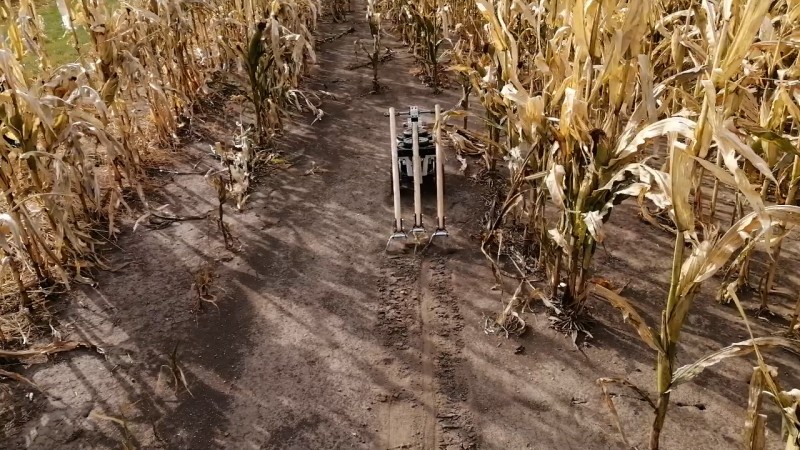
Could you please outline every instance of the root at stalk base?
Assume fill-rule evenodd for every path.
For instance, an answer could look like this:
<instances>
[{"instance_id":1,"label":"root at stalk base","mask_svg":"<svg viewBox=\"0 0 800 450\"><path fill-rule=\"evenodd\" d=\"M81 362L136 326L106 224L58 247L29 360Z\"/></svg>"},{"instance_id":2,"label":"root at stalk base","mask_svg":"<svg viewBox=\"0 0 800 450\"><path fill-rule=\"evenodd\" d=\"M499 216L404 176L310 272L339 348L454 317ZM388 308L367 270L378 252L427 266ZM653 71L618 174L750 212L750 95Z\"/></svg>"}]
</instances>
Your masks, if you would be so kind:
<instances>
[{"instance_id":1,"label":"root at stalk base","mask_svg":"<svg viewBox=\"0 0 800 450\"><path fill-rule=\"evenodd\" d=\"M570 310L559 306L558 311L555 311L549 316L550 326L558 332L571 336L574 344L578 345L583 342L588 338L594 338L589 330L594 323L594 321L584 308Z\"/></svg>"}]
</instances>

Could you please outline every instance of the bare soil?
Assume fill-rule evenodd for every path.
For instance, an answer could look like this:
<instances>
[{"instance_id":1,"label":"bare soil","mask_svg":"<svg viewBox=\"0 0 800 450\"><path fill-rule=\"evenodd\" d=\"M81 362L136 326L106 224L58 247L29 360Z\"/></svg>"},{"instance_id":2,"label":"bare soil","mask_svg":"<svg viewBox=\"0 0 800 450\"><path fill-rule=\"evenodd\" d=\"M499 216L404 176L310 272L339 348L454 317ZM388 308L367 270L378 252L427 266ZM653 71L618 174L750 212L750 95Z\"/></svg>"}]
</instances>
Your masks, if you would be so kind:
<instances>
[{"instance_id":1,"label":"bare soil","mask_svg":"<svg viewBox=\"0 0 800 450\"><path fill-rule=\"evenodd\" d=\"M484 319L498 314L514 287L495 288L492 273L478 247L486 187L476 179L478 160L462 175L452 154L446 162L446 204L450 237L423 250L384 253L392 222L386 108L411 105L452 107L459 98L454 89L435 96L412 75L415 62L399 42L386 39L396 56L380 68L385 92L370 96L371 70L347 70L354 61L352 39L370 37L360 1L347 24L324 23L319 36L332 36L353 26L357 33L319 45L318 64L306 86L335 94L324 102L325 118L310 126L312 118L298 117L280 145L289 166L272 165L259 179L243 213L227 207L225 219L241 247L235 253L225 248L217 226L211 221L181 221L162 228L148 227L126 232L108 258L119 271L98 273L96 287L82 286L63 302L58 326L63 338L90 341L104 351L79 350L54 356L49 363L15 367L45 392L15 383L0 393L16 400L16 408L7 411L2 448L61 449L152 448L423 449L626 449L595 380L602 377L624 377L648 391L654 384L653 354L613 309L597 300L592 302L593 338L582 349L549 328L546 314L525 314L530 329L520 338L485 334ZM753 360L744 358L721 363L675 392L663 437L663 448L732 449L739 445ZM605 247L594 260L598 275L621 287L654 326L667 292L672 236L636 219L636 205L629 201L615 211ZM748 336L734 309L713 301L713 281L698 299L687 327L679 363L684 364ZM209 145L216 141L231 142L243 100L229 95L195 119L188 144L175 154L174 172L205 171L220 164L210 156ZM164 175L159 176L159 202L178 215L201 215L217 206L214 191L201 175ZM652 416L650 407L626 389L610 387L628 441L644 449ZM800 361L786 352L768 352L785 387L800 387ZM800 248L796 240L788 244L779 284L797 291ZM196 273L205 266L213 272L216 304L197 302L192 284ZM780 333L787 325L779 318L752 321L759 336ZM779 414L772 408L769 423L769 448L781 448ZM792 302L775 296L775 311L785 315ZM424 210L432 227L435 202L428 194Z\"/></svg>"}]
</instances>

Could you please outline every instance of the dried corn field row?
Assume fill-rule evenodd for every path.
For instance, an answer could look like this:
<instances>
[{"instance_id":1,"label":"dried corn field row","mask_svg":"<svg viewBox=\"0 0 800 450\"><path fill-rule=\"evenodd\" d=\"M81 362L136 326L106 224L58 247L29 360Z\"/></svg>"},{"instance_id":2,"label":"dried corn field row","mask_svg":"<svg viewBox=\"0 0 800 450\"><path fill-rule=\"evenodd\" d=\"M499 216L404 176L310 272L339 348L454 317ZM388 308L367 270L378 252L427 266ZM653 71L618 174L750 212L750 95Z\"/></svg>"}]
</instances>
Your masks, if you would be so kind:
<instances>
[{"instance_id":1,"label":"dried corn field row","mask_svg":"<svg viewBox=\"0 0 800 450\"><path fill-rule=\"evenodd\" d=\"M91 270L108 268L98 256L96 247L114 239L119 231L117 216L132 213L132 202L140 203L148 215L150 206L141 186L142 161L158 150L179 145L181 132L191 123L196 102L209 93L209 84L216 74L243 66L237 73L246 78L249 73L269 96L256 89L249 97L259 105L258 144L263 144L281 131L283 117L290 107L317 109L298 87L300 77L314 57L312 32L316 23L319 6L312 2L141 2L123 6L105 1L56 1L65 30L45 30L36 8L53 6L25 0L3 5L2 76L2 177L3 201L2 282L4 298L17 297L19 302L3 301L2 341L10 346L34 331L32 317L45 307L31 304L76 283L92 284ZM243 133L239 143L246 149L230 162L228 174L208 173L209 179L217 177L240 207L243 202L254 160L250 134ZM60 31L73 35L77 62L54 67L43 43ZM78 31L89 35L90 47L80 45ZM21 311L5 319L10 308ZM272 38L262 44L264 32Z\"/></svg>"},{"instance_id":2,"label":"dried corn field row","mask_svg":"<svg viewBox=\"0 0 800 450\"><path fill-rule=\"evenodd\" d=\"M657 2L649 1L432 1L414 2L390 1L386 14L399 24L399 32L422 62L435 90L440 62L458 74L463 93L461 106L467 108L470 96L476 97L485 112L472 115L482 121L484 131L464 145L467 132L456 124L449 127L461 152L482 153L489 171L503 157L510 180L497 215L489 220L482 248L497 275L502 265L513 267L521 280L506 308L486 326L494 332L525 328L518 312L541 300L550 311L553 326L579 339L588 331L587 301L592 292L620 310L655 356L655 399L646 398L655 411L648 448L658 449L673 389L696 378L705 369L729 357L755 351L759 364L753 373L745 441L747 448L764 448L765 420L762 397L772 398L781 412L787 448L797 448L800 437L796 389L782 389L758 348L781 347L797 352L799 294L776 284L782 248L800 218L796 195L800 176L800 154L797 28L800 6L796 1ZM606 280L592 278L594 253L604 242L611 213L626 198L639 199L642 217L675 235L670 287L657 322L642 319L639 306ZM724 273L717 300L736 305L744 323L750 322L738 298L745 288L755 287L761 299L758 315L771 314L770 303L777 293L788 294L798 305L789 309L788 337L763 336L734 344L694 363L680 366L677 361L682 333L701 285L718 273ZM751 265L759 251L770 255L765 269L756 276ZM627 380L599 380L607 394L606 385L631 386ZM503 226L521 228L521 241L515 242ZM549 282L543 286L530 282L538 270ZM733 212L720 205L725 197L735 199ZM529 271L530 253L536 253L535 266ZM608 396L612 416L617 414Z\"/></svg>"},{"instance_id":3,"label":"dried corn field row","mask_svg":"<svg viewBox=\"0 0 800 450\"><path fill-rule=\"evenodd\" d=\"M149 2L138 5L56 1L68 33L89 35L91 46L76 45L77 64L54 68L36 19L39 2L5 3L3 151L6 191L3 338L0 407L9 448L731 448L797 448L797 303L800 247L791 226L798 219L797 45L798 2L582 1L443 0L370 2ZM451 105L441 126L452 146L447 165L448 244L419 254L382 254L391 215L386 124L375 118L389 107ZM68 298L52 296L79 282ZM37 60L35 72L19 62Z\"/></svg>"}]
</instances>

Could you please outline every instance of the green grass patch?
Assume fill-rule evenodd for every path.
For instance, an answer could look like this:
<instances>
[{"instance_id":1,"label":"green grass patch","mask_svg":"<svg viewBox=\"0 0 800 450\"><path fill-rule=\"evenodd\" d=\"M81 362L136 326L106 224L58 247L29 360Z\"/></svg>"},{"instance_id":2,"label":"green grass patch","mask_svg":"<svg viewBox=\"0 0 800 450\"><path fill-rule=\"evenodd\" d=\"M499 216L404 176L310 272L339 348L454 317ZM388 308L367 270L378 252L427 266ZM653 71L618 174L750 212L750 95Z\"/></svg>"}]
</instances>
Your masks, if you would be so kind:
<instances>
[{"instance_id":1,"label":"green grass patch","mask_svg":"<svg viewBox=\"0 0 800 450\"><path fill-rule=\"evenodd\" d=\"M74 37L71 32L65 34L60 13L54 1L50 1L37 4L37 11L42 19L47 40L44 45L44 49L53 67L57 67L66 64L78 61L78 54L75 48ZM77 33L79 41L82 47L89 43L89 36L87 31L82 28L77 28Z\"/></svg>"},{"instance_id":2,"label":"green grass patch","mask_svg":"<svg viewBox=\"0 0 800 450\"><path fill-rule=\"evenodd\" d=\"M73 63L79 61L79 55L75 47L75 36L71 31L67 33L63 26L60 13L56 4L55 0L36 2L37 13L42 20L44 26L45 40L43 47L51 65L56 68L65 64ZM88 31L81 27L76 27L76 31L79 47L84 54L91 50L91 43ZM35 55L29 54L23 58L22 63L27 73L33 74L39 70L39 62ZM111 13L119 4L119 0L107 0L108 9Z\"/></svg>"}]
</instances>

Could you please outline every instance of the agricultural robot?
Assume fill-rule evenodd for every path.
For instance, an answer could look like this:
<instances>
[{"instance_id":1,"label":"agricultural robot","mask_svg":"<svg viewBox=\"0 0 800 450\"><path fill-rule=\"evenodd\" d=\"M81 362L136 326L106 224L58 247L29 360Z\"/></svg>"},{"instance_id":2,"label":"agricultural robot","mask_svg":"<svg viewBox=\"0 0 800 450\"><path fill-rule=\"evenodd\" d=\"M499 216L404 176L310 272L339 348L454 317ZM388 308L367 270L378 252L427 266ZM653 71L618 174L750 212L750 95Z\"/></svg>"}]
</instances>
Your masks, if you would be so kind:
<instances>
[{"instance_id":1,"label":"agricultural robot","mask_svg":"<svg viewBox=\"0 0 800 450\"><path fill-rule=\"evenodd\" d=\"M415 238L426 233L422 220L422 204L421 191L424 183L426 187L435 183L437 200L437 227L429 238L448 236L445 226L444 207L444 184L443 157L439 130L432 132L431 127L419 119L423 115L435 114L435 123L439 123L441 113L440 106L436 105L434 111L424 111L412 105L407 112L398 112L392 107L386 115L390 121L390 139L392 162L392 181L394 204L394 230L389 240L405 238L409 235L404 230L401 212L401 189L411 186L414 192L414 224L410 232ZM406 117L402 132L398 134L396 117Z\"/></svg>"}]
</instances>

